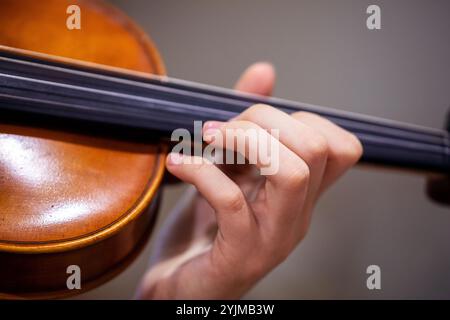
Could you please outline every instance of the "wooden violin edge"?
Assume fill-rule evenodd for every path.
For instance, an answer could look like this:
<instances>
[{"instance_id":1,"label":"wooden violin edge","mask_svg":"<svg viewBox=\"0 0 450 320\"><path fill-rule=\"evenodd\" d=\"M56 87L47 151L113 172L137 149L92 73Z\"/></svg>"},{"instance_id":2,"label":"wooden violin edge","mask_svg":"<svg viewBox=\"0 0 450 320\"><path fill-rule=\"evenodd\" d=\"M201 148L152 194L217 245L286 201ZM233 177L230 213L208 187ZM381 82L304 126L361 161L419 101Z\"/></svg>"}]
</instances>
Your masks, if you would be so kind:
<instances>
[{"instance_id":1,"label":"wooden violin edge","mask_svg":"<svg viewBox=\"0 0 450 320\"><path fill-rule=\"evenodd\" d=\"M69 67L80 67L87 70L102 70L113 73L127 75L145 79L147 78L152 79L157 79L166 78L166 69L164 64L158 67L157 74L152 74L145 72L119 67L88 61L76 59L40 52L7 46L0 44L0 53L10 54L14 56L26 57L32 59L36 59L47 62L52 63L52 62L68 66ZM153 54L160 56L156 50Z\"/></svg>"},{"instance_id":2,"label":"wooden violin edge","mask_svg":"<svg viewBox=\"0 0 450 320\"><path fill-rule=\"evenodd\" d=\"M5 242L0 240L0 251L8 252L33 254L40 253L58 252L76 249L87 246L100 241L113 235L120 231L123 227L142 213L150 204L161 184L165 169L165 164L164 159L167 152L163 151L158 155L157 164L157 168L155 169L155 173L149 184L148 188L135 204L129 211L118 220L97 232L75 239L66 241L45 243L13 243Z\"/></svg>"}]
</instances>

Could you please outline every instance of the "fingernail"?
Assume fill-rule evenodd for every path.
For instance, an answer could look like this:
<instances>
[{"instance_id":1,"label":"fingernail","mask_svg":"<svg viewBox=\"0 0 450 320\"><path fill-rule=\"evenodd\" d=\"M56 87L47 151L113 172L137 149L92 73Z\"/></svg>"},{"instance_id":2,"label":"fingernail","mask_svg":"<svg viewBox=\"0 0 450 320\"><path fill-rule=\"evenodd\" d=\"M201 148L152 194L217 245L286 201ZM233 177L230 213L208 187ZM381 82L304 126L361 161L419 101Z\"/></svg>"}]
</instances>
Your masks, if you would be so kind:
<instances>
[{"instance_id":1,"label":"fingernail","mask_svg":"<svg viewBox=\"0 0 450 320\"><path fill-rule=\"evenodd\" d=\"M220 128L223 124L223 122L219 121L206 121L204 125L203 130L206 131L210 129L216 129Z\"/></svg>"},{"instance_id":2,"label":"fingernail","mask_svg":"<svg viewBox=\"0 0 450 320\"><path fill-rule=\"evenodd\" d=\"M209 142L211 142L218 133L220 131L219 129L223 124L223 122L217 121L208 121L204 124L203 131L203 137L204 141Z\"/></svg>"},{"instance_id":3,"label":"fingernail","mask_svg":"<svg viewBox=\"0 0 450 320\"><path fill-rule=\"evenodd\" d=\"M183 160L183 156L181 154L177 153L170 153L167 158L167 163L170 165L178 165L182 164Z\"/></svg>"}]
</instances>

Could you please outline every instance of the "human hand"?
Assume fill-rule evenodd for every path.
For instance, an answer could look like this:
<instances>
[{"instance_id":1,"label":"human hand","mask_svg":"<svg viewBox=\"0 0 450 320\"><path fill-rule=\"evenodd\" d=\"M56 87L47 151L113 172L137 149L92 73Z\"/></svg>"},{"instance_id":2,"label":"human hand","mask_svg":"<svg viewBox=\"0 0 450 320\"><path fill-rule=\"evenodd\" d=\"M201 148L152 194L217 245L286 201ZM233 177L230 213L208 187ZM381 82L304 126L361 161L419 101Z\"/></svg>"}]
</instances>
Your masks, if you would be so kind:
<instances>
[{"instance_id":1,"label":"human hand","mask_svg":"<svg viewBox=\"0 0 450 320\"><path fill-rule=\"evenodd\" d=\"M279 160L277 173L263 176L250 165L225 165L217 166L202 158L197 164L192 157L186 155L170 154L167 160L167 168L169 172L183 181L192 184L195 188L169 219L160 236L151 267L142 281L138 297L154 299L218 299L239 298L259 280L285 259L305 236L309 227L314 206L321 194L359 159L362 153L361 145L355 136L325 119L311 113L299 112L289 115L266 105L255 105L228 122L205 122L203 133L205 142L218 147L223 146L227 130L250 129L260 133L256 141L246 143L242 151L247 154L260 146L263 140L276 143L278 154L270 157L271 161ZM266 95L271 93L275 77L273 69L269 64L258 63L248 68L236 85L237 90ZM279 129L278 140L269 134L270 129ZM262 162L257 158L256 167L262 168Z\"/></svg>"}]
</instances>

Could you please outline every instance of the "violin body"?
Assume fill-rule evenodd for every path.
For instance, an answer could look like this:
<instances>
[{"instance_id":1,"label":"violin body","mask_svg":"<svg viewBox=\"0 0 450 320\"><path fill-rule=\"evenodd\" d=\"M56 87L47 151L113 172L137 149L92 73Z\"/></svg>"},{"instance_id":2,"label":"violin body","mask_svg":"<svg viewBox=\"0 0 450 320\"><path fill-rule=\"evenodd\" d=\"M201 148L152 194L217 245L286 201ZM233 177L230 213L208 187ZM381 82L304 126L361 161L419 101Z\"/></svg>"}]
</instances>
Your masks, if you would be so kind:
<instances>
[{"instance_id":1,"label":"violin body","mask_svg":"<svg viewBox=\"0 0 450 320\"><path fill-rule=\"evenodd\" d=\"M0 121L0 297L57 297L81 292L67 289L68 267L75 264L81 268L82 290L101 284L122 270L137 254L150 233L158 207L158 190L164 171L165 150L160 144L126 141L74 132L22 125ZM0 4L0 44L17 48L160 75L165 72L160 56L149 38L124 14L103 1L33 0L3 0ZM68 30L65 26L66 8L75 3L80 6L84 23L81 30Z\"/></svg>"}]
</instances>

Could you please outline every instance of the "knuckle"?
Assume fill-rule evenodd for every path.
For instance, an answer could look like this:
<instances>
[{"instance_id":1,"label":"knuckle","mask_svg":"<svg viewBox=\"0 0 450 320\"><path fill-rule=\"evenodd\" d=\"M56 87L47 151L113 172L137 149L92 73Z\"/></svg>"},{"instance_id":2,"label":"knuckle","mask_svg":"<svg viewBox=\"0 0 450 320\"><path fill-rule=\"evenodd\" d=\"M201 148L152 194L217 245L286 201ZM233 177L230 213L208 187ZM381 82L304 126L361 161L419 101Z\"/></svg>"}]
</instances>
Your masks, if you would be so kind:
<instances>
[{"instance_id":1,"label":"knuckle","mask_svg":"<svg viewBox=\"0 0 450 320\"><path fill-rule=\"evenodd\" d=\"M244 129L252 129L257 127L255 123L250 120L241 120L239 123L241 128L242 127Z\"/></svg>"},{"instance_id":2,"label":"knuckle","mask_svg":"<svg viewBox=\"0 0 450 320\"><path fill-rule=\"evenodd\" d=\"M253 105L250 109L254 110L255 112L259 112L270 111L274 109L272 106L266 104L260 103L256 103L258 104Z\"/></svg>"},{"instance_id":3,"label":"knuckle","mask_svg":"<svg viewBox=\"0 0 450 320\"><path fill-rule=\"evenodd\" d=\"M250 129L255 127L255 125L250 119L246 118L241 118L243 119L233 120L233 121L231 125L227 126L225 126L226 132L232 133L235 134L241 130L245 130Z\"/></svg>"},{"instance_id":4,"label":"knuckle","mask_svg":"<svg viewBox=\"0 0 450 320\"><path fill-rule=\"evenodd\" d=\"M197 159L193 159L193 161L192 159L190 164L189 162L189 169L191 170L196 174L200 173L204 168L204 164L203 162L199 162Z\"/></svg>"},{"instance_id":5,"label":"knuckle","mask_svg":"<svg viewBox=\"0 0 450 320\"><path fill-rule=\"evenodd\" d=\"M199 174L203 169L203 164L201 163L194 163L194 162L190 164L189 169L193 174L194 176Z\"/></svg>"},{"instance_id":6,"label":"knuckle","mask_svg":"<svg viewBox=\"0 0 450 320\"><path fill-rule=\"evenodd\" d=\"M339 127L337 125L325 117L311 112L303 111L299 111L292 114L292 116L296 119L300 121L303 121L308 124L319 125L331 125L337 127Z\"/></svg>"},{"instance_id":7,"label":"knuckle","mask_svg":"<svg viewBox=\"0 0 450 320\"><path fill-rule=\"evenodd\" d=\"M253 105L245 111L245 116L246 114L247 118L252 119L256 117L254 116L260 115L260 114L269 112L274 108L266 104L259 103Z\"/></svg>"},{"instance_id":8,"label":"knuckle","mask_svg":"<svg viewBox=\"0 0 450 320\"><path fill-rule=\"evenodd\" d=\"M316 117L320 117L315 114L309 112L303 111L298 111L294 113L293 112L292 117L293 117L300 120L301 119Z\"/></svg>"},{"instance_id":9,"label":"knuckle","mask_svg":"<svg viewBox=\"0 0 450 320\"><path fill-rule=\"evenodd\" d=\"M307 165L303 163L297 165L297 168L293 169L289 175L289 176L284 179L286 183L286 185L290 188L296 188L300 187L309 183L310 171Z\"/></svg>"},{"instance_id":10,"label":"knuckle","mask_svg":"<svg viewBox=\"0 0 450 320\"><path fill-rule=\"evenodd\" d=\"M223 198L224 205L227 209L228 210L234 212L241 212L244 208L246 203L245 198L241 190L237 188L233 188L231 191L231 189L226 193L224 193Z\"/></svg>"},{"instance_id":11,"label":"knuckle","mask_svg":"<svg viewBox=\"0 0 450 320\"><path fill-rule=\"evenodd\" d=\"M310 153L312 158L315 159L322 159L327 157L329 148L328 142L326 138L320 134L319 133L315 133L313 138L307 140L306 143L306 150Z\"/></svg>"},{"instance_id":12,"label":"knuckle","mask_svg":"<svg viewBox=\"0 0 450 320\"><path fill-rule=\"evenodd\" d=\"M204 172L207 166L212 165L212 163L206 159L197 157L193 157L189 160L188 167L191 172L191 175L194 177L199 176Z\"/></svg>"}]
</instances>

